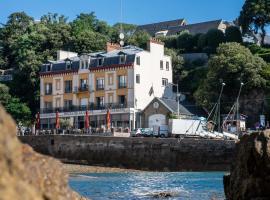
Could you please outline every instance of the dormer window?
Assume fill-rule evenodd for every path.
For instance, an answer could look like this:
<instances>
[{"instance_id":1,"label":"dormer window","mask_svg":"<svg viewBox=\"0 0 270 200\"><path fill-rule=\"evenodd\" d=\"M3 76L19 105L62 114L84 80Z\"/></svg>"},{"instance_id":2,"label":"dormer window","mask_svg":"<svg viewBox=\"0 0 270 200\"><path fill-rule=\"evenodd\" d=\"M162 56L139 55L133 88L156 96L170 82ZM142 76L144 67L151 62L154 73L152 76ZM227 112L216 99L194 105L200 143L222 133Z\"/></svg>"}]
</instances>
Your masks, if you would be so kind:
<instances>
[{"instance_id":1,"label":"dormer window","mask_svg":"<svg viewBox=\"0 0 270 200\"><path fill-rule=\"evenodd\" d=\"M120 64L124 64L126 61L126 56L124 55L120 55L119 60Z\"/></svg>"},{"instance_id":2,"label":"dormer window","mask_svg":"<svg viewBox=\"0 0 270 200\"><path fill-rule=\"evenodd\" d=\"M72 62L70 61L66 61L66 70L70 70L72 66Z\"/></svg>"},{"instance_id":3,"label":"dormer window","mask_svg":"<svg viewBox=\"0 0 270 200\"><path fill-rule=\"evenodd\" d=\"M98 58L98 63L97 61L98 66L104 65L103 64L104 59L102 58Z\"/></svg>"},{"instance_id":4,"label":"dormer window","mask_svg":"<svg viewBox=\"0 0 270 200\"><path fill-rule=\"evenodd\" d=\"M88 67L89 63L87 59L83 59L82 61L81 59L81 69L88 69Z\"/></svg>"},{"instance_id":5,"label":"dormer window","mask_svg":"<svg viewBox=\"0 0 270 200\"><path fill-rule=\"evenodd\" d=\"M46 72L50 72L52 69L52 64L47 64L46 67Z\"/></svg>"}]
</instances>

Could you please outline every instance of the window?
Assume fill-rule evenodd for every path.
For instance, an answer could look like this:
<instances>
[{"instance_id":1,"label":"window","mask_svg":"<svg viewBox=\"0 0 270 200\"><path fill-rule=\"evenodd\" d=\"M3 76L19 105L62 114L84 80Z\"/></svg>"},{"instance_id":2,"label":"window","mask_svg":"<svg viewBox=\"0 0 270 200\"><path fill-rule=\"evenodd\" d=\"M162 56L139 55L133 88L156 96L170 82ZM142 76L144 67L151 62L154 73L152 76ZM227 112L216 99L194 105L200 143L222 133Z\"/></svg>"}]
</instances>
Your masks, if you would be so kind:
<instances>
[{"instance_id":1,"label":"window","mask_svg":"<svg viewBox=\"0 0 270 200\"><path fill-rule=\"evenodd\" d=\"M61 80L60 79L56 79L56 90L60 90L61 88Z\"/></svg>"},{"instance_id":2,"label":"window","mask_svg":"<svg viewBox=\"0 0 270 200\"><path fill-rule=\"evenodd\" d=\"M163 61L161 59L160 64L160 69L163 70Z\"/></svg>"},{"instance_id":3,"label":"window","mask_svg":"<svg viewBox=\"0 0 270 200\"><path fill-rule=\"evenodd\" d=\"M52 107L52 102L44 102L44 105L46 109L51 109Z\"/></svg>"},{"instance_id":4,"label":"window","mask_svg":"<svg viewBox=\"0 0 270 200\"><path fill-rule=\"evenodd\" d=\"M119 97L118 95L119 103L119 104L123 106L124 105L126 104L126 99L125 95L120 95Z\"/></svg>"},{"instance_id":5,"label":"window","mask_svg":"<svg viewBox=\"0 0 270 200\"><path fill-rule=\"evenodd\" d=\"M168 79L164 78L162 78L162 86L167 86L168 83Z\"/></svg>"},{"instance_id":6,"label":"window","mask_svg":"<svg viewBox=\"0 0 270 200\"><path fill-rule=\"evenodd\" d=\"M126 88L127 86L127 76L121 75L119 76L118 77L118 87L121 88Z\"/></svg>"},{"instance_id":7,"label":"window","mask_svg":"<svg viewBox=\"0 0 270 200\"><path fill-rule=\"evenodd\" d=\"M167 60L166 65L166 70L169 71L169 62Z\"/></svg>"},{"instance_id":8,"label":"window","mask_svg":"<svg viewBox=\"0 0 270 200\"><path fill-rule=\"evenodd\" d=\"M82 61L81 59L81 69L88 69L88 60L87 59L83 59Z\"/></svg>"},{"instance_id":9,"label":"window","mask_svg":"<svg viewBox=\"0 0 270 200\"><path fill-rule=\"evenodd\" d=\"M137 74L136 77L136 83L139 84L140 82L140 74Z\"/></svg>"},{"instance_id":10,"label":"window","mask_svg":"<svg viewBox=\"0 0 270 200\"><path fill-rule=\"evenodd\" d=\"M109 93L108 96L108 103L113 103L113 93Z\"/></svg>"},{"instance_id":11,"label":"window","mask_svg":"<svg viewBox=\"0 0 270 200\"><path fill-rule=\"evenodd\" d=\"M56 104L55 103L56 107L56 108L60 108L60 106L61 98L56 98L56 102L55 100Z\"/></svg>"},{"instance_id":12,"label":"window","mask_svg":"<svg viewBox=\"0 0 270 200\"><path fill-rule=\"evenodd\" d=\"M96 90L104 90L104 82L105 84L104 78L97 78L96 83Z\"/></svg>"},{"instance_id":13,"label":"window","mask_svg":"<svg viewBox=\"0 0 270 200\"><path fill-rule=\"evenodd\" d=\"M65 81L65 93L71 93L72 91L72 80L69 80Z\"/></svg>"},{"instance_id":14,"label":"window","mask_svg":"<svg viewBox=\"0 0 270 200\"><path fill-rule=\"evenodd\" d=\"M136 57L136 64L139 65L140 65L140 57L138 57L140 56Z\"/></svg>"},{"instance_id":15,"label":"window","mask_svg":"<svg viewBox=\"0 0 270 200\"><path fill-rule=\"evenodd\" d=\"M124 55L120 55L119 59L120 59L119 63L120 61L120 64L124 64L126 60L126 56Z\"/></svg>"},{"instance_id":16,"label":"window","mask_svg":"<svg viewBox=\"0 0 270 200\"><path fill-rule=\"evenodd\" d=\"M84 91L88 90L87 79L80 79L80 91Z\"/></svg>"},{"instance_id":17,"label":"window","mask_svg":"<svg viewBox=\"0 0 270 200\"><path fill-rule=\"evenodd\" d=\"M72 62L70 61L66 61L66 69L69 70L72 68Z\"/></svg>"},{"instance_id":18,"label":"window","mask_svg":"<svg viewBox=\"0 0 270 200\"><path fill-rule=\"evenodd\" d=\"M47 64L46 67L46 72L48 72L52 70L52 64Z\"/></svg>"},{"instance_id":19,"label":"window","mask_svg":"<svg viewBox=\"0 0 270 200\"><path fill-rule=\"evenodd\" d=\"M108 85L113 85L113 74L108 74Z\"/></svg>"},{"instance_id":20,"label":"window","mask_svg":"<svg viewBox=\"0 0 270 200\"><path fill-rule=\"evenodd\" d=\"M72 100L64 100L64 107L67 108L71 108L72 106Z\"/></svg>"},{"instance_id":21,"label":"window","mask_svg":"<svg viewBox=\"0 0 270 200\"><path fill-rule=\"evenodd\" d=\"M98 66L104 65L103 64L104 59L103 58L99 58L98 61Z\"/></svg>"},{"instance_id":22,"label":"window","mask_svg":"<svg viewBox=\"0 0 270 200\"><path fill-rule=\"evenodd\" d=\"M52 83L45 83L45 95L51 95L52 93Z\"/></svg>"},{"instance_id":23,"label":"window","mask_svg":"<svg viewBox=\"0 0 270 200\"><path fill-rule=\"evenodd\" d=\"M101 97L97 97L96 99L96 103L98 108L104 107L104 102L105 104L104 99L104 97L103 96Z\"/></svg>"}]
</instances>

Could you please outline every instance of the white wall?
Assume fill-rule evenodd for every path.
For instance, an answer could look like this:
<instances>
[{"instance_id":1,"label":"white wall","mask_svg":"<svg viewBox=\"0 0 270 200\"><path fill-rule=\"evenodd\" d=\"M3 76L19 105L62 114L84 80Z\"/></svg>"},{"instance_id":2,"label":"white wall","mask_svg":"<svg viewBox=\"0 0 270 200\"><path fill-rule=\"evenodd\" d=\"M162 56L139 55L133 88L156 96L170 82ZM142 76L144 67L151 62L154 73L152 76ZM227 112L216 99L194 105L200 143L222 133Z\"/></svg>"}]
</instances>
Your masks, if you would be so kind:
<instances>
[{"instance_id":1,"label":"white wall","mask_svg":"<svg viewBox=\"0 0 270 200\"><path fill-rule=\"evenodd\" d=\"M154 43L150 43L150 52L144 51L137 54L136 56L140 56L140 65L136 65L136 60L135 58L134 71L134 77L136 77L136 74L140 74L140 84L137 84L135 79L135 97L137 100L137 109L144 109L150 102L154 97L162 97L165 88L162 85L162 78L167 78L169 83L172 82L172 73L171 58L163 54L164 50L164 46ZM154 95L149 96L149 91L152 85L154 89ZM170 66L169 72L166 69L166 61L168 61ZM160 70L160 60L163 60L163 70Z\"/></svg>"},{"instance_id":2,"label":"white wall","mask_svg":"<svg viewBox=\"0 0 270 200\"><path fill-rule=\"evenodd\" d=\"M63 60L67 58L76 57L77 55L77 53L73 52L64 51L62 50L58 50L57 53L57 60Z\"/></svg>"}]
</instances>

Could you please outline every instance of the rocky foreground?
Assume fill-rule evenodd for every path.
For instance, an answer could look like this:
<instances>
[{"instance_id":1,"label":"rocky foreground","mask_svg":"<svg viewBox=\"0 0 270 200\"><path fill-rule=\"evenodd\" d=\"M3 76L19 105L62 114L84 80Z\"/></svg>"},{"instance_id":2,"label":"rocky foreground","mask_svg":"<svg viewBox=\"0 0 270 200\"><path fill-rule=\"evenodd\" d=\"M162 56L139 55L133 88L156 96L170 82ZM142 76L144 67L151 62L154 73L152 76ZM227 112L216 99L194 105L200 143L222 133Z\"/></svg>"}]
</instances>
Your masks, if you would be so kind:
<instances>
[{"instance_id":1,"label":"rocky foreground","mask_svg":"<svg viewBox=\"0 0 270 200\"><path fill-rule=\"evenodd\" d=\"M39 154L33 151L31 147L21 144L17 138L16 133L16 127L14 122L10 116L0 106L0 200L81 200L86 199L73 192L68 186L68 175L62 170L62 164L54 159Z\"/></svg>"},{"instance_id":2,"label":"rocky foreground","mask_svg":"<svg viewBox=\"0 0 270 200\"><path fill-rule=\"evenodd\" d=\"M249 136L244 136L241 140L236 146L236 153L234 161L231 167L230 175L224 176L224 187L226 199L231 200L270 200L270 131L265 131L267 132L255 133Z\"/></svg>"}]
</instances>

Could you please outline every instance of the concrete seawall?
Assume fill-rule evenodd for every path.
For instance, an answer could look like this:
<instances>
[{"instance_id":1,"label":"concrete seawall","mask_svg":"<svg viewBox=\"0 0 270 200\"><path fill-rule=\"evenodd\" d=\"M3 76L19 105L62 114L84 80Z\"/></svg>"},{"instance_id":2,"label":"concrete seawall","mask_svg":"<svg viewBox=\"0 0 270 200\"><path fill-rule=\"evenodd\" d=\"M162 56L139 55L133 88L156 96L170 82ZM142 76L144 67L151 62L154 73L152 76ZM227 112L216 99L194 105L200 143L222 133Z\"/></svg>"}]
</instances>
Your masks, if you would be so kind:
<instances>
[{"instance_id":1,"label":"concrete seawall","mask_svg":"<svg viewBox=\"0 0 270 200\"><path fill-rule=\"evenodd\" d=\"M64 160L74 162L79 164L100 165L114 167L121 167L133 169L160 171L228 171L232 161L235 145L234 141L199 139L191 139L187 138L183 139L178 139L172 138L168 139L150 138L128 138L106 137L62 135L47 135L43 136L20 136L19 138L22 142L30 145L38 152Z\"/></svg>"}]
</instances>

